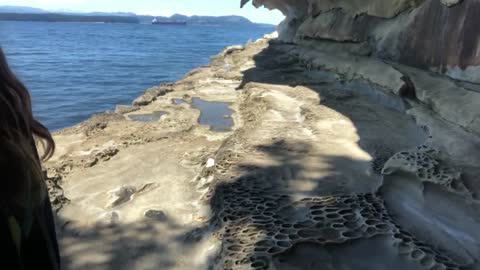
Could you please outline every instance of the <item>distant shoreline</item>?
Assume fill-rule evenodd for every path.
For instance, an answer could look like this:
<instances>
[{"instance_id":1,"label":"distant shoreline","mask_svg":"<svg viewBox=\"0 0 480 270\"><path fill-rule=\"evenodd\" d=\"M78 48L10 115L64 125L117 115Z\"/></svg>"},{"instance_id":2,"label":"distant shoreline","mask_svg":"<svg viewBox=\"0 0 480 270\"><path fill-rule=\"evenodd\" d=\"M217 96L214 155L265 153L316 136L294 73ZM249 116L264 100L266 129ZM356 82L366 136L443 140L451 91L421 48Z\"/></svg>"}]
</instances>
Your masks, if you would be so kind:
<instances>
[{"instance_id":1,"label":"distant shoreline","mask_svg":"<svg viewBox=\"0 0 480 270\"><path fill-rule=\"evenodd\" d=\"M136 17L130 16L95 16L73 15L62 14L52 13L39 14L27 13L0 13L0 21L19 21L42 22L76 22L99 23L122 23L139 24L140 20Z\"/></svg>"},{"instance_id":2,"label":"distant shoreline","mask_svg":"<svg viewBox=\"0 0 480 270\"><path fill-rule=\"evenodd\" d=\"M67 14L57 13L24 13L0 12L0 21L21 22L56 22L79 23L113 23L136 24L151 24L151 21L155 18L159 18L159 22L169 22L170 19L174 19L174 16L180 16L182 21L185 21L187 25L219 25L242 26L248 26L252 25L259 26L275 26L270 24L256 23L252 22L245 18L237 16L222 16L218 17L208 16L193 16L175 15L171 17L157 17L146 15L130 15L126 16L114 15ZM176 17L174 21L178 20Z\"/></svg>"}]
</instances>

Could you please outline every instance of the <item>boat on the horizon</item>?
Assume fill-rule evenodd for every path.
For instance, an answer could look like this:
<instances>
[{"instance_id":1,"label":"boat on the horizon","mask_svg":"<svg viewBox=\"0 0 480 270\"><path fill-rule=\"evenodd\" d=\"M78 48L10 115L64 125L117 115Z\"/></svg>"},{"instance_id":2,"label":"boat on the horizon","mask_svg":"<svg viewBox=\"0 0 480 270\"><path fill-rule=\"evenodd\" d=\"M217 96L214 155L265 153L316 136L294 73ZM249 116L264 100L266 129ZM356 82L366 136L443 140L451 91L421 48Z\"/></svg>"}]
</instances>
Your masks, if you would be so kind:
<instances>
[{"instance_id":1,"label":"boat on the horizon","mask_svg":"<svg viewBox=\"0 0 480 270\"><path fill-rule=\"evenodd\" d=\"M158 21L155 17L152 21L152 25L187 25L187 22L185 21Z\"/></svg>"}]
</instances>

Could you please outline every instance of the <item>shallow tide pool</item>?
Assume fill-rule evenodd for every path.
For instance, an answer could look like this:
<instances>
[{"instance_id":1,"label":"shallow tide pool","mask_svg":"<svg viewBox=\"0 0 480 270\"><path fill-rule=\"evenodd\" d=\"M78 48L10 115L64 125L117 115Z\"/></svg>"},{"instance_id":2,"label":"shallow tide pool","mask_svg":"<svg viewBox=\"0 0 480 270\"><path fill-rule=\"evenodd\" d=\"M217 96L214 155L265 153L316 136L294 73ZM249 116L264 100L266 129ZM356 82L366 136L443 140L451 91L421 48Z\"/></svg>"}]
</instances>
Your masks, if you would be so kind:
<instances>
[{"instance_id":1,"label":"shallow tide pool","mask_svg":"<svg viewBox=\"0 0 480 270\"><path fill-rule=\"evenodd\" d=\"M200 110L201 113L198 121L200 125L208 125L212 131L219 132L226 132L230 131L234 124L232 117L233 110L228 107L232 104L231 103L225 102L216 102L206 101L196 97L193 97L191 106L196 109Z\"/></svg>"}]
</instances>

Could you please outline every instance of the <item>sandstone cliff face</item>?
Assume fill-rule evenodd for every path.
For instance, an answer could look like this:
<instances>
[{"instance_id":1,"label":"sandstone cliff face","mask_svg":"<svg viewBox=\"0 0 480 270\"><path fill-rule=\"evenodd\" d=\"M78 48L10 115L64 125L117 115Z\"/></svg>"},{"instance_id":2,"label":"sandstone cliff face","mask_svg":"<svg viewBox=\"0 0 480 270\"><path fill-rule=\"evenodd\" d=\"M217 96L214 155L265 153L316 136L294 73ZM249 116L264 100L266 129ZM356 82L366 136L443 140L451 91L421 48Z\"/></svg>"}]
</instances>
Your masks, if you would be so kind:
<instances>
[{"instance_id":1,"label":"sandstone cliff face","mask_svg":"<svg viewBox=\"0 0 480 270\"><path fill-rule=\"evenodd\" d=\"M479 44L480 32L478 28L477 15L480 11L480 1L476 0L465 1L427 0L357 0L327 1L317 0L291 1L257 0L253 2L255 6L264 5L269 8L277 8L288 17L280 29L280 35L284 40L296 43L301 43L306 40L330 40L340 42L365 43L371 53L381 58L424 69L438 72L456 79L480 83L480 63ZM246 4L247 0L241 3Z\"/></svg>"},{"instance_id":2,"label":"sandstone cliff face","mask_svg":"<svg viewBox=\"0 0 480 270\"><path fill-rule=\"evenodd\" d=\"M257 7L264 5L265 7L273 9L278 9L283 12L286 16L295 16L300 17L309 15L316 16L323 12L340 8L352 14L362 14L364 13L373 16L390 18L412 6L416 6L419 2L423 2L423 0L339 0L302 0L298 1L292 0L254 0L253 4ZM247 0L243 0L241 4L244 5L250 1Z\"/></svg>"}]
</instances>

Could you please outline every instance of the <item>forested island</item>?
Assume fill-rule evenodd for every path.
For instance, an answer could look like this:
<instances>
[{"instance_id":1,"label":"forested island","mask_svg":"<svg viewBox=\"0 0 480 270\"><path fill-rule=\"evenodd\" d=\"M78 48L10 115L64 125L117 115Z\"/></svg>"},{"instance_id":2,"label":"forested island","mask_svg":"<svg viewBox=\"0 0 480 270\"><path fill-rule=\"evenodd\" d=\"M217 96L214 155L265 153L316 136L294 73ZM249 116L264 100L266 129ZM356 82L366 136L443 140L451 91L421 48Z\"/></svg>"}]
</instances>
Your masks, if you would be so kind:
<instances>
[{"instance_id":1,"label":"forested island","mask_svg":"<svg viewBox=\"0 0 480 270\"><path fill-rule=\"evenodd\" d=\"M187 16L180 14L175 14L171 16L162 16L140 15L129 12L91 12L87 13L71 12L53 12L41 9L28 7L6 6L0 6L0 21L25 21L48 22L76 22L99 23L121 23L144 24L150 24L154 19L159 22L176 22L180 21L190 25L240 25L244 26L253 25L262 25L253 22L242 16Z\"/></svg>"},{"instance_id":2,"label":"forested island","mask_svg":"<svg viewBox=\"0 0 480 270\"><path fill-rule=\"evenodd\" d=\"M49 13L0 13L0 21L27 21L50 22L78 22L101 23L134 23L132 24L140 23L139 17L131 16L89 15L65 14Z\"/></svg>"}]
</instances>

